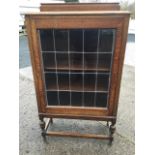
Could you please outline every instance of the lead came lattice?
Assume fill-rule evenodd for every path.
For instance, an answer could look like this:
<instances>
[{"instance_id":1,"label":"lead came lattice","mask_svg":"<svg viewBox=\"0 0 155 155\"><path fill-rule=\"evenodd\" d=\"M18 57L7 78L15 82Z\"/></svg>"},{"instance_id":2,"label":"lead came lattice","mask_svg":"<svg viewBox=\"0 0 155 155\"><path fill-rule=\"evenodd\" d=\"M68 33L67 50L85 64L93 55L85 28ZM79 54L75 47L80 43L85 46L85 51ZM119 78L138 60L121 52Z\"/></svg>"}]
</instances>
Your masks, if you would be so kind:
<instances>
[{"instance_id":1,"label":"lead came lattice","mask_svg":"<svg viewBox=\"0 0 155 155\"><path fill-rule=\"evenodd\" d=\"M48 105L53 105L78 106L103 107L106 107L109 94L110 79L111 71L111 66L114 49L115 29L39 29L40 38L41 50L44 72L44 79L46 87L45 87L47 94L47 101Z\"/></svg>"}]
</instances>

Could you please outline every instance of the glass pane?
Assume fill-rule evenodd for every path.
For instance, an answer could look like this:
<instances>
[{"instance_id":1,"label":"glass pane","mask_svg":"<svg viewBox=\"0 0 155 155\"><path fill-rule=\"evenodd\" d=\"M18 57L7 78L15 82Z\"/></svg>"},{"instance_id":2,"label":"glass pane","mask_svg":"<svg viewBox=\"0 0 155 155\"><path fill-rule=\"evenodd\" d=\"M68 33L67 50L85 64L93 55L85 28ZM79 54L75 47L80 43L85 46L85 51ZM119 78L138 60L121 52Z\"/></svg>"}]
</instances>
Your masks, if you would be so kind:
<instances>
[{"instance_id":1,"label":"glass pane","mask_svg":"<svg viewBox=\"0 0 155 155\"><path fill-rule=\"evenodd\" d=\"M71 86L71 90L80 91L82 91L83 87L83 78L82 74L78 73L79 74L72 73L71 75L70 73Z\"/></svg>"},{"instance_id":2,"label":"glass pane","mask_svg":"<svg viewBox=\"0 0 155 155\"><path fill-rule=\"evenodd\" d=\"M96 107L106 107L107 105L107 94L103 93L96 93Z\"/></svg>"},{"instance_id":3,"label":"glass pane","mask_svg":"<svg viewBox=\"0 0 155 155\"><path fill-rule=\"evenodd\" d=\"M69 90L69 74L61 73L59 73L58 76L58 82L59 90Z\"/></svg>"},{"instance_id":4,"label":"glass pane","mask_svg":"<svg viewBox=\"0 0 155 155\"><path fill-rule=\"evenodd\" d=\"M41 31L40 29L40 34L41 48L42 51L53 51L54 50L53 41L53 30L49 29L45 29L45 31L43 28Z\"/></svg>"},{"instance_id":5,"label":"glass pane","mask_svg":"<svg viewBox=\"0 0 155 155\"><path fill-rule=\"evenodd\" d=\"M95 83L96 79L94 78L96 78L96 74L85 74L84 77L84 90L87 91L94 91L95 89Z\"/></svg>"},{"instance_id":6,"label":"glass pane","mask_svg":"<svg viewBox=\"0 0 155 155\"><path fill-rule=\"evenodd\" d=\"M70 30L70 51L81 52L83 51L83 38L82 40L83 36L83 30L77 29L75 30Z\"/></svg>"},{"instance_id":7,"label":"glass pane","mask_svg":"<svg viewBox=\"0 0 155 155\"><path fill-rule=\"evenodd\" d=\"M97 58L97 54L96 53L94 54L89 54L85 53L84 56L84 66L85 70L96 70Z\"/></svg>"},{"instance_id":8,"label":"glass pane","mask_svg":"<svg viewBox=\"0 0 155 155\"><path fill-rule=\"evenodd\" d=\"M88 29L87 31L87 28L84 32L84 51L87 52L96 52L97 50L98 35L98 30L96 29Z\"/></svg>"},{"instance_id":9,"label":"glass pane","mask_svg":"<svg viewBox=\"0 0 155 155\"><path fill-rule=\"evenodd\" d=\"M57 65L57 69L68 69L69 67L68 54L61 53L57 53L56 55Z\"/></svg>"},{"instance_id":10,"label":"glass pane","mask_svg":"<svg viewBox=\"0 0 155 155\"><path fill-rule=\"evenodd\" d=\"M113 39L114 31L110 29L102 29L104 30L100 30L100 35L99 48L99 52L113 52L112 49L113 43Z\"/></svg>"},{"instance_id":11,"label":"glass pane","mask_svg":"<svg viewBox=\"0 0 155 155\"><path fill-rule=\"evenodd\" d=\"M44 53L42 54L43 58L43 65L45 70L51 69L55 69L56 65L55 64L55 54L53 53Z\"/></svg>"},{"instance_id":12,"label":"glass pane","mask_svg":"<svg viewBox=\"0 0 155 155\"><path fill-rule=\"evenodd\" d=\"M58 29L54 30L55 41L55 45L56 51L68 51L68 30L61 30L63 29L59 30Z\"/></svg>"},{"instance_id":13,"label":"glass pane","mask_svg":"<svg viewBox=\"0 0 155 155\"><path fill-rule=\"evenodd\" d=\"M95 93L89 93L91 92L87 93L89 92L86 93L85 91L84 96L84 106L89 106L93 107L94 105L94 101Z\"/></svg>"},{"instance_id":14,"label":"glass pane","mask_svg":"<svg viewBox=\"0 0 155 155\"><path fill-rule=\"evenodd\" d=\"M101 74L97 74L97 91L108 91L109 81L109 75Z\"/></svg>"},{"instance_id":15,"label":"glass pane","mask_svg":"<svg viewBox=\"0 0 155 155\"><path fill-rule=\"evenodd\" d=\"M70 56L70 66L71 70L81 70L83 66L82 65L83 61L83 57L82 54L76 53L71 53Z\"/></svg>"},{"instance_id":16,"label":"glass pane","mask_svg":"<svg viewBox=\"0 0 155 155\"><path fill-rule=\"evenodd\" d=\"M60 101L60 105L70 105L70 93L66 92L59 92Z\"/></svg>"},{"instance_id":17,"label":"glass pane","mask_svg":"<svg viewBox=\"0 0 155 155\"><path fill-rule=\"evenodd\" d=\"M110 54L98 54L98 63L97 67L98 65L98 69L110 71L111 67L110 69L111 65L111 61L113 61L111 59L112 55Z\"/></svg>"},{"instance_id":18,"label":"glass pane","mask_svg":"<svg viewBox=\"0 0 155 155\"><path fill-rule=\"evenodd\" d=\"M82 106L82 93L80 92L71 92L71 100L72 106Z\"/></svg>"},{"instance_id":19,"label":"glass pane","mask_svg":"<svg viewBox=\"0 0 155 155\"><path fill-rule=\"evenodd\" d=\"M45 73L45 79L46 89L49 90L57 90L58 88L56 82L56 77L57 79L56 73Z\"/></svg>"},{"instance_id":20,"label":"glass pane","mask_svg":"<svg viewBox=\"0 0 155 155\"><path fill-rule=\"evenodd\" d=\"M58 105L58 95L57 97L58 93L55 91L49 91L51 92L47 92L47 97L48 105L52 105L50 106L54 105Z\"/></svg>"}]
</instances>

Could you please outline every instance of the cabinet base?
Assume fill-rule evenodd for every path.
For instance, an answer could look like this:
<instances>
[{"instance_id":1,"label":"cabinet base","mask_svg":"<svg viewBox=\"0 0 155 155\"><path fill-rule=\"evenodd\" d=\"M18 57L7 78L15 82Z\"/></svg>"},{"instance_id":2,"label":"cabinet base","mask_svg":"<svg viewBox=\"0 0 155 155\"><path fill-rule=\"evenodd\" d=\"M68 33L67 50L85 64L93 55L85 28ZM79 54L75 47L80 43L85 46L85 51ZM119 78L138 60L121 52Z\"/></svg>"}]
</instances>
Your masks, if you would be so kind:
<instances>
[{"instance_id":1,"label":"cabinet base","mask_svg":"<svg viewBox=\"0 0 155 155\"><path fill-rule=\"evenodd\" d=\"M40 124L40 126L42 130L42 135L45 139L46 136L55 136L68 137L72 137L87 138L102 139L109 140L110 143L108 144L112 144L113 140L113 135L115 131L115 123L116 122L112 121L110 126L109 121L107 121L107 126L109 129L110 133L109 135L105 135L89 134L81 134L77 132L64 132L60 131L62 132L58 131L48 131L48 128L51 122L52 124L53 122L52 118L48 118L46 122L45 122L42 117Z\"/></svg>"}]
</instances>

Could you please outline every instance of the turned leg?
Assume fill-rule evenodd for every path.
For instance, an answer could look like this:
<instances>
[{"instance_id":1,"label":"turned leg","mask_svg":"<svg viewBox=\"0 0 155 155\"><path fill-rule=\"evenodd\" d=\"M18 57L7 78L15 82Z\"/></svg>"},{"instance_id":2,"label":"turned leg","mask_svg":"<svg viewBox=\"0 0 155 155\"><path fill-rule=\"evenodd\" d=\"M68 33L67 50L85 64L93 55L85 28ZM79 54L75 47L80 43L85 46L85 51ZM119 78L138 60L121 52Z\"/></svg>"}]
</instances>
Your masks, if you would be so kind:
<instances>
[{"instance_id":1,"label":"turned leg","mask_svg":"<svg viewBox=\"0 0 155 155\"><path fill-rule=\"evenodd\" d=\"M39 117L40 121L40 124L39 122L40 127L42 130L42 136L45 137L45 126L46 124L43 117Z\"/></svg>"},{"instance_id":2,"label":"turned leg","mask_svg":"<svg viewBox=\"0 0 155 155\"><path fill-rule=\"evenodd\" d=\"M38 118L40 119L40 123L39 124L41 129L44 130L45 128L45 122L43 118L43 117Z\"/></svg>"},{"instance_id":3,"label":"turned leg","mask_svg":"<svg viewBox=\"0 0 155 155\"><path fill-rule=\"evenodd\" d=\"M107 121L106 126L109 127L109 121Z\"/></svg>"},{"instance_id":4,"label":"turned leg","mask_svg":"<svg viewBox=\"0 0 155 155\"><path fill-rule=\"evenodd\" d=\"M112 144L114 137L113 136L115 132L116 128L115 126L116 122L117 121L113 121L110 126L110 135L111 139L110 140L110 144Z\"/></svg>"},{"instance_id":5,"label":"turned leg","mask_svg":"<svg viewBox=\"0 0 155 155\"><path fill-rule=\"evenodd\" d=\"M50 123L53 124L53 120L54 119L50 118Z\"/></svg>"}]
</instances>

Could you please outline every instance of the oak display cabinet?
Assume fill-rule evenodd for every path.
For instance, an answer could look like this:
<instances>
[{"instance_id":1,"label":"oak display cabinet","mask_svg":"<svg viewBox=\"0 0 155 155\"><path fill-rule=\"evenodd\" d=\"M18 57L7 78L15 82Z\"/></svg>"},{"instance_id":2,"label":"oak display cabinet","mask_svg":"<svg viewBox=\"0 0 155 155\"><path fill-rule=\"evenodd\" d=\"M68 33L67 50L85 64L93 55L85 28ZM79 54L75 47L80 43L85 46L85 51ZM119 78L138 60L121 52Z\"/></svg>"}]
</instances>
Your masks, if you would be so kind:
<instances>
[{"instance_id":1,"label":"oak display cabinet","mask_svg":"<svg viewBox=\"0 0 155 155\"><path fill-rule=\"evenodd\" d=\"M53 11L34 13L30 13L25 15L31 58L38 108L39 118L43 136L49 135L58 136L73 136L92 138L99 138L108 139L112 142L115 128L121 78L124 56L127 37L129 17L129 12L116 11ZM47 129L53 118L61 118L76 119L93 120L106 121L109 129L109 135L84 134L68 132L62 132L48 131ZM47 122L44 121L45 118L49 118Z\"/></svg>"}]
</instances>

